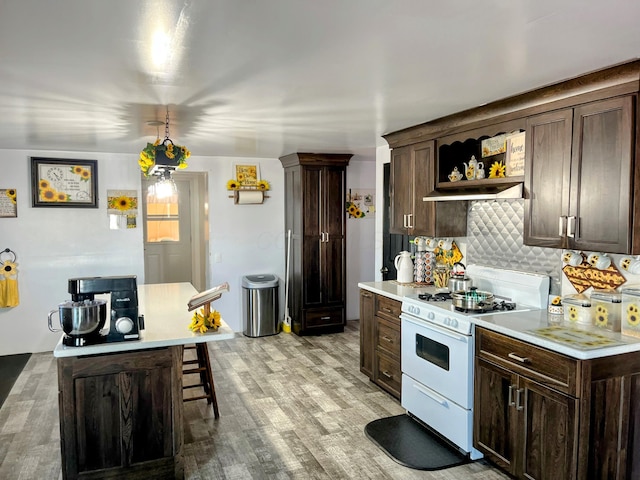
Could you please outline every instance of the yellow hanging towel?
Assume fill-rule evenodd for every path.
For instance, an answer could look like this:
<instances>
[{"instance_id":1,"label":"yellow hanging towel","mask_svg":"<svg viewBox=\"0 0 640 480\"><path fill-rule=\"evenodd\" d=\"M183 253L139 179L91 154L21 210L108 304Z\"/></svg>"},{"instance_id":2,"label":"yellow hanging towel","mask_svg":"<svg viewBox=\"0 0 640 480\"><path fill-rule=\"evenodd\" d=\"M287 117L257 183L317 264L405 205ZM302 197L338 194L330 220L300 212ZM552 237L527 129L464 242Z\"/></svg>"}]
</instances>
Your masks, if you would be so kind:
<instances>
[{"instance_id":1,"label":"yellow hanging towel","mask_svg":"<svg viewBox=\"0 0 640 480\"><path fill-rule=\"evenodd\" d=\"M0 265L0 308L14 307L19 305L19 295L17 277L17 265L15 261L5 260Z\"/></svg>"}]
</instances>

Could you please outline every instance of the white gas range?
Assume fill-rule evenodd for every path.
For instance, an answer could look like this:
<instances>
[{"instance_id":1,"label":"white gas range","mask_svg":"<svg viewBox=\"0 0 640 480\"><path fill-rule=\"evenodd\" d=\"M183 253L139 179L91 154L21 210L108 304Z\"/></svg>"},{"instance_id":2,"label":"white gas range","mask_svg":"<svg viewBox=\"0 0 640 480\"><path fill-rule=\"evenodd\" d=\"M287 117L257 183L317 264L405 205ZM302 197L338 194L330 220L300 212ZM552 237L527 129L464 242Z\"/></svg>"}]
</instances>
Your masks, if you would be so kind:
<instances>
[{"instance_id":1,"label":"white gas range","mask_svg":"<svg viewBox=\"0 0 640 480\"><path fill-rule=\"evenodd\" d=\"M479 292L491 292L494 296L496 309L485 312L461 312L454 309L452 299L441 299L435 290L427 295L411 294L403 298L401 320L402 406L413 416L450 441L473 459L481 458L482 454L473 447L473 369L474 357L473 318L486 314L507 313L547 308L549 281L548 276L481 266L469 265L466 272Z\"/></svg>"}]
</instances>

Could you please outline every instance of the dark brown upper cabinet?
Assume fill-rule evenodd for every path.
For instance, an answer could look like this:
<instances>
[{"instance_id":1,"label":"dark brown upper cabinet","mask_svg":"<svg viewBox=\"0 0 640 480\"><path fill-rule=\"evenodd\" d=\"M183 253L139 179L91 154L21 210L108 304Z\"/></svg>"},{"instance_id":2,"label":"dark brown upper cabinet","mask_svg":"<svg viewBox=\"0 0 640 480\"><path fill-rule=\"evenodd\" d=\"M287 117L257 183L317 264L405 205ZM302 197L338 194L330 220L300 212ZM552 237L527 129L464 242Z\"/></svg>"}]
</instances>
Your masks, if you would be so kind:
<instances>
[{"instance_id":1,"label":"dark brown upper cabinet","mask_svg":"<svg viewBox=\"0 0 640 480\"><path fill-rule=\"evenodd\" d=\"M633 203L634 120L633 116L635 96L621 96L527 118L526 154L524 243L533 246L590 250L618 253L632 253L631 218Z\"/></svg>"},{"instance_id":2,"label":"dark brown upper cabinet","mask_svg":"<svg viewBox=\"0 0 640 480\"><path fill-rule=\"evenodd\" d=\"M437 236L450 236L454 237L466 235L467 202L426 202L422 199L435 189L435 141L428 141L393 149L391 153L391 166L390 189L391 207L390 232L398 234Z\"/></svg>"}]
</instances>

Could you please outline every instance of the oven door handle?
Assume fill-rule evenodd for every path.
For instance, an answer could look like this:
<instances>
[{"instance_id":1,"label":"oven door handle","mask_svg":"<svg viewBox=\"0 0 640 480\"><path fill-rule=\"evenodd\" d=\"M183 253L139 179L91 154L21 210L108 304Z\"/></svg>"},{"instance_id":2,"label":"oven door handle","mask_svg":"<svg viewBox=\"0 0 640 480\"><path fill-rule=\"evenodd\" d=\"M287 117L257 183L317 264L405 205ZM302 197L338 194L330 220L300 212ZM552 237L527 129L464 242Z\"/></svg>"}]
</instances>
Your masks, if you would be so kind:
<instances>
[{"instance_id":1,"label":"oven door handle","mask_svg":"<svg viewBox=\"0 0 640 480\"><path fill-rule=\"evenodd\" d=\"M401 314L400 316L401 320L404 320L424 329L430 330L442 335L446 336L457 341L463 342L467 342L470 338L469 336L455 334L455 332L448 330L439 326L438 325L420 321L416 321L407 315Z\"/></svg>"},{"instance_id":2,"label":"oven door handle","mask_svg":"<svg viewBox=\"0 0 640 480\"><path fill-rule=\"evenodd\" d=\"M413 387L421 393L437 403L443 406L448 408L448 403L447 399L434 392L427 391L423 387L416 383L413 383Z\"/></svg>"}]
</instances>

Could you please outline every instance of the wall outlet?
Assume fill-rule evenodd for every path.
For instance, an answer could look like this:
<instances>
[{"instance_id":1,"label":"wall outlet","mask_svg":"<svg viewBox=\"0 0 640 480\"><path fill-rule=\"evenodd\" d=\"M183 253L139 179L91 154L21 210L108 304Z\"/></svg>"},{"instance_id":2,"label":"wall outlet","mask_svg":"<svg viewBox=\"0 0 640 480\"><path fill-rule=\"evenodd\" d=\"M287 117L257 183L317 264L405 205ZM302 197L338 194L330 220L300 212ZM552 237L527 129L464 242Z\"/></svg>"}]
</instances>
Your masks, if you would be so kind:
<instances>
[{"instance_id":1,"label":"wall outlet","mask_svg":"<svg viewBox=\"0 0 640 480\"><path fill-rule=\"evenodd\" d=\"M221 254L219 253L214 253L213 259L214 263L221 263Z\"/></svg>"}]
</instances>

